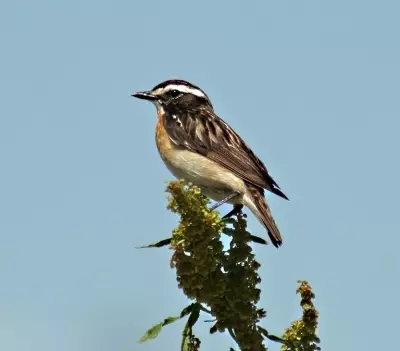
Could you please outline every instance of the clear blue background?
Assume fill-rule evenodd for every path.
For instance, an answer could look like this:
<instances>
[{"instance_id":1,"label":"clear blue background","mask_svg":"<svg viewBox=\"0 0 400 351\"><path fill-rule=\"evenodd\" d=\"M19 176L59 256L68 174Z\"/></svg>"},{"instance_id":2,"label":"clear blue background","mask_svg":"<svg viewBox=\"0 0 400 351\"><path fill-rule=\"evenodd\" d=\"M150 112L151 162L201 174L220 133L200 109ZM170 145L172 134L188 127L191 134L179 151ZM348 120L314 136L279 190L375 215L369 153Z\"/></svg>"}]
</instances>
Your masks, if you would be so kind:
<instances>
[{"instance_id":1,"label":"clear blue background","mask_svg":"<svg viewBox=\"0 0 400 351\"><path fill-rule=\"evenodd\" d=\"M133 91L149 89L166 78L184 78L200 85L210 96L217 112L241 134L266 164L291 201L267 196L285 239L283 249L255 246L262 266L262 305L269 313L264 325L278 335L300 313L295 281L307 278L315 290L321 317L319 330L324 350L391 350L398 328L400 284L399 231L399 187L400 5L398 1L337 0L333 1L187 1L18 0L0 2L0 350L81 351L178 350L182 322L169 327L155 340L143 345L135 343L147 328L169 315L176 315L188 303L176 286L174 271L169 268L169 249L135 250L136 246L167 238L178 218L165 210L165 184L172 178L158 156L154 141L155 109L148 103L130 98ZM228 335L208 336L209 323L198 328L205 350L226 350L233 345ZM252 216L248 225L255 234L264 235L261 227Z\"/></svg>"}]
</instances>

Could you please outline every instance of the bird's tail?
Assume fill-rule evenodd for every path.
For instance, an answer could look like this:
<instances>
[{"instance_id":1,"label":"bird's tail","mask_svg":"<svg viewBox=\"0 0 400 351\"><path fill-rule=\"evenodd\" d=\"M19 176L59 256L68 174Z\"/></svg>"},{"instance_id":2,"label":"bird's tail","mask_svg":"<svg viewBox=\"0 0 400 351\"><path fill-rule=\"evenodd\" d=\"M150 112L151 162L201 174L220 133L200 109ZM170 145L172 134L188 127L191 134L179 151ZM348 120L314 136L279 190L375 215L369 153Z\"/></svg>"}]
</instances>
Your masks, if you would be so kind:
<instances>
[{"instance_id":1,"label":"bird's tail","mask_svg":"<svg viewBox=\"0 0 400 351\"><path fill-rule=\"evenodd\" d=\"M248 186L248 191L244 198L244 203L264 226L267 230L271 241L273 245L277 248L282 245L282 238L279 230L275 222L269 207L266 200L264 196L264 192L262 189L251 186Z\"/></svg>"}]
</instances>

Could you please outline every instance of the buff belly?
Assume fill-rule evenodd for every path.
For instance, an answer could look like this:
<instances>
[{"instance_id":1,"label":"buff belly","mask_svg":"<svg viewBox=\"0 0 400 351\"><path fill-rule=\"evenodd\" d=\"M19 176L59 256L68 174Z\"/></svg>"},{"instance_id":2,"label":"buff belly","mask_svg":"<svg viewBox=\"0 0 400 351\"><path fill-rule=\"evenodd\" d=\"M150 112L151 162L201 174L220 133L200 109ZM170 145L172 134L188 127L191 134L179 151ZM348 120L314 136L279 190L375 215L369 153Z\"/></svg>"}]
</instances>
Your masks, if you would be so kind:
<instances>
[{"instance_id":1,"label":"buff belly","mask_svg":"<svg viewBox=\"0 0 400 351\"><path fill-rule=\"evenodd\" d=\"M233 174L217 164L216 162L212 161L201 155L186 150L182 150L175 153L174 157L167 160L166 158L162 157L167 167L176 178L183 179L187 182L191 182L201 188L203 194L212 199L218 201L223 200L234 192L244 195L245 189L244 182ZM238 196L238 198L232 199L231 203L237 203L241 202L241 196Z\"/></svg>"},{"instance_id":2,"label":"buff belly","mask_svg":"<svg viewBox=\"0 0 400 351\"><path fill-rule=\"evenodd\" d=\"M217 163L209 159L204 156L174 144L167 135L158 130L156 141L159 152L161 157L168 168L175 177L179 179L183 179L187 182L191 182L200 187L204 195L214 200L219 201L224 199L234 192L241 194L232 199L229 203L243 203L243 196L246 192L246 187L242 179L241 179Z\"/></svg>"}]
</instances>

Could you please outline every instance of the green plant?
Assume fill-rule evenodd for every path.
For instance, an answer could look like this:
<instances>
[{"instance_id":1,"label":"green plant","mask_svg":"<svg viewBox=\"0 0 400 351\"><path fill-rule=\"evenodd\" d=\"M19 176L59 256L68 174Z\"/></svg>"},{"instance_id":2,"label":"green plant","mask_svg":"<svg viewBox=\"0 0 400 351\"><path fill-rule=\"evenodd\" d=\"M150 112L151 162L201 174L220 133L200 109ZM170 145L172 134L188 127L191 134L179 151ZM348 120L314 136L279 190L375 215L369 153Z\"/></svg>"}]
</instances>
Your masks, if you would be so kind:
<instances>
[{"instance_id":1,"label":"green plant","mask_svg":"<svg viewBox=\"0 0 400 351\"><path fill-rule=\"evenodd\" d=\"M167 186L169 197L168 209L181 216L179 223L172 233L172 237L144 247L158 247L169 245L173 251L170 266L176 270L178 286L193 303L183 309L179 316L167 318L147 331L139 342L143 342L156 337L163 327L185 316L189 316L182 334L181 351L199 351L201 342L194 334L193 329L202 312L211 315L215 321L209 332L229 332L241 351L259 351L266 350L265 339L282 343L281 351L312 351L319 350L319 340L316 334L318 315L312 302L314 296L308 283L304 281L300 283L297 292L301 294L301 305L303 309L303 316L301 320L296 321L287 329L282 337L272 335L264 328L259 325L261 320L267 316L265 310L258 307L261 291L258 287L261 281L258 271L259 266L249 242L267 244L265 240L253 235L246 230L247 223L245 214L239 213L236 219L222 219L218 212L209 208L209 200L202 195L199 188L190 184L186 186L183 181L174 181ZM229 248L225 250L221 238L221 233L231 237Z\"/></svg>"}]
</instances>

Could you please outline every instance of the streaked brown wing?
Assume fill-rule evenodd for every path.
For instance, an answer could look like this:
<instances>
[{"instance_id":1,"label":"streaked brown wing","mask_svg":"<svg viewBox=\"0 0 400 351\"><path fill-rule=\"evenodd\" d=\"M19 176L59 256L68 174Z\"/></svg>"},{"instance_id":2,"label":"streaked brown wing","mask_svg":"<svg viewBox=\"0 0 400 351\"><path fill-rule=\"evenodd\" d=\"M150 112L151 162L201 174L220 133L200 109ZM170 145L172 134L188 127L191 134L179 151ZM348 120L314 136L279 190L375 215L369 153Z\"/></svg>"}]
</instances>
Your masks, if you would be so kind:
<instances>
[{"instance_id":1,"label":"streaked brown wing","mask_svg":"<svg viewBox=\"0 0 400 351\"><path fill-rule=\"evenodd\" d=\"M203 155L225 167L242 179L252 184L261 188L267 189L282 197L287 198L279 189L278 185L269 174L265 166L262 162L252 151L237 133L221 119L209 110L198 109L183 115L173 110L165 112L164 121L164 125L167 132L172 141L176 144Z\"/></svg>"}]
</instances>

